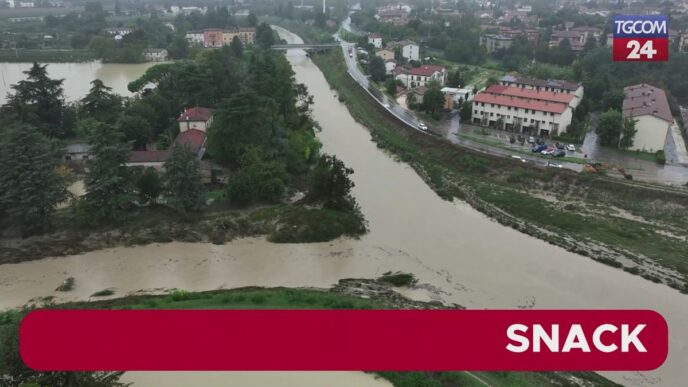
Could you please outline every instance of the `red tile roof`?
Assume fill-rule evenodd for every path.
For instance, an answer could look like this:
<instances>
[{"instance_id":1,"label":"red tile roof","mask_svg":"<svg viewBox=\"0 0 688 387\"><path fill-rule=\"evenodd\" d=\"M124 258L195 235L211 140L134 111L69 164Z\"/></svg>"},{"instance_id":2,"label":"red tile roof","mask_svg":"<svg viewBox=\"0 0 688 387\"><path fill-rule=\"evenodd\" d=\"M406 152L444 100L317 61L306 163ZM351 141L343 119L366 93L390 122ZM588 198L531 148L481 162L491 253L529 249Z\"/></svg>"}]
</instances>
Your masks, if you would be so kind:
<instances>
[{"instance_id":1,"label":"red tile roof","mask_svg":"<svg viewBox=\"0 0 688 387\"><path fill-rule=\"evenodd\" d=\"M436 72L440 72L444 71L445 68L443 66L435 65L421 65L423 66L411 68L409 72L410 75L423 76L430 76Z\"/></svg>"},{"instance_id":2,"label":"red tile roof","mask_svg":"<svg viewBox=\"0 0 688 387\"><path fill-rule=\"evenodd\" d=\"M129 163L141 163L164 162L169 158L170 152L169 150L148 150L146 151L132 151L129 158Z\"/></svg>"},{"instance_id":3,"label":"red tile roof","mask_svg":"<svg viewBox=\"0 0 688 387\"><path fill-rule=\"evenodd\" d=\"M657 117L670 123L674 121L669 104L664 90L648 84L639 84L626 87L624 89L625 98L623 102L623 118L636 117L646 115L652 115Z\"/></svg>"},{"instance_id":4,"label":"red tile roof","mask_svg":"<svg viewBox=\"0 0 688 387\"><path fill-rule=\"evenodd\" d=\"M566 104L555 102L540 101L536 100L513 97L509 96L492 94L484 92L480 92L474 97L474 102L478 102L487 103L526 109L531 109L539 111L561 114L569 107Z\"/></svg>"},{"instance_id":5,"label":"red tile roof","mask_svg":"<svg viewBox=\"0 0 688 387\"><path fill-rule=\"evenodd\" d=\"M546 91L513 87L502 85L492 85L485 90L486 93L494 94L533 99L543 101L564 103L569 105L576 95L567 93L561 93Z\"/></svg>"},{"instance_id":6,"label":"red tile roof","mask_svg":"<svg viewBox=\"0 0 688 387\"><path fill-rule=\"evenodd\" d=\"M197 152L205 143L206 139L206 135L204 131L194 129L190 129L183 132L178 135L175 140L175 143L183 145L188 147L191 151Z\"/></svg>"},{"instance_id":7,"label":"red tile roof","mask_svg":"<svg viewBox=\"0 0 688 387\"><path fill-rule=\"evenodd\" d=\"M207 121L211 118L213 114L213 110L209 108L197 107L189 108L182 112L177 121L179 122L186 121Z\"/></svg>"}]
</instances>

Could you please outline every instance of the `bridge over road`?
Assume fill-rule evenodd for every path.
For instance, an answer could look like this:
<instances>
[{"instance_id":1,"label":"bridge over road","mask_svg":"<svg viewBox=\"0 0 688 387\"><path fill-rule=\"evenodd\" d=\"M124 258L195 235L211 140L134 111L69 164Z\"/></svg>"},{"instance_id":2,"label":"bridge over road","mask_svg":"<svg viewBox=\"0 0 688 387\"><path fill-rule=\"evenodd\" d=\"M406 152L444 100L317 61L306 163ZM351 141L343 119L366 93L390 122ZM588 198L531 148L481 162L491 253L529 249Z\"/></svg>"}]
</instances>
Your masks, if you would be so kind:
<instances>
[{"instance_id":1,"label":"bridge over road","mask_svg":"<svg viewBox=\"0 0 688 387\"><path fill-rule=\"evenodd\" d=\"M303 49L301 50L327 50L340 47L340 43L325 43L321 44L278 44L271 46L271 49L276 50Z\"/></svg>"}]
</instances>

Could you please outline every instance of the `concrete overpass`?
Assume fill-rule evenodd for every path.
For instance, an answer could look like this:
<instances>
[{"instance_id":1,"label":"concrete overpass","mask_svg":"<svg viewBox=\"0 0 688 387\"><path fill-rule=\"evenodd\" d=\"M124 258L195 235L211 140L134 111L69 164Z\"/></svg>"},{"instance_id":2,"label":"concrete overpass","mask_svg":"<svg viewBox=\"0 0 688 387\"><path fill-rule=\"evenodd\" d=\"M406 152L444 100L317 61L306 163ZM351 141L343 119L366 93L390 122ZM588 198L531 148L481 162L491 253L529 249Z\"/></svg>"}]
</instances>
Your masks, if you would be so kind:
<instances>
[{"instance_id":1,"label":"concrete overpass","mask_svg":"<svg viewBox=\"0 0 688 387\"><path fill-rule=\"evenodd\" d=\"M301 50L327 50L340 47L340 43L326 43L322 44L277 44L272 46L271 49L276 50L303 49Z\"/></svg>"}]
</instances>

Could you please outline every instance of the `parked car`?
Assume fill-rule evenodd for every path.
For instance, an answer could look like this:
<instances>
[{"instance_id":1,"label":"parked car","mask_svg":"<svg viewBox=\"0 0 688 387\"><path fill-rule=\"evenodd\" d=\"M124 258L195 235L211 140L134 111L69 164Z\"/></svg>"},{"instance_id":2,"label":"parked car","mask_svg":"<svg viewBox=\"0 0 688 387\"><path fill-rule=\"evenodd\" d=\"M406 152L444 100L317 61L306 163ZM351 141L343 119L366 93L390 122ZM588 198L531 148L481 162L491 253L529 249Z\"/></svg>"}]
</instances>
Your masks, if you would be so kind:
<instances>
[{"instance_id":1,"label":"parked car","mask_svg":"<svg viewBox=\"0 0 688 387\"><path fill-rule=\"evenodd\" d=\"M538 153L543 151L547 149L547 146L543 144L538 144L540 145L536 145L530 150L534 153Z\"/></svg>"},{"instance_id":2,"label":"parked car","mask_svg":"<svg viewBox=\"0 0 688 387\"><path fill-rule=\"evenodd\" d=\"M544 140L540 138L537 138L536 140L536 144L542 145L545 144Z\"/></svg>"},{"instance_id":3,"label":"parked car","mask_svg":"<svg viewBox=\"0 0 688 387\"><path fill-rule=\"evenodd\" d=\"M554 156L552 157L563 157L567 154L566 153L565 151L561 149L557 149L552 155Z\"/></svg>"},{"instance_id":4,"label":"parked car","mask_svg":"<svg viewBox=\"0 0 688 387\"><path fill-rule=\"evenodd\" d=\"M541 151L541 154L546 155L551 155L555 153L555 148L551 147L546 147L545 149Z\"/></svg>"},{"instance_id":5,"label":"parked car","mask_svg":"<svg viewBox=\"0 0 688 387\"><path fill-rule=\"evenodd\" d=\"M532 144L535 143L535 138L532 136L531 135L528 139L528 143Z\"/></svg>"},{"instance_id":6,"label":"parked car","mask_svg":"<svg viewBox=\"0 0 688 387\"><path fill-rule=\"evenodd\" d=\"M423 131L428 131L428 129L427 125L423 122L422 121L418 123L418 129L422 130Z\"/></svg>"},{"instance_id":7,"label":"parked car","mask_svg":"<svg viewBox=\"0 0 688 387\"><path fill-rule=\"evenodd\" d=\"M389 110L390 108L391 110L391 105L389 103L385 103L384 102L383 107Z\"/></svg>"},{"instance_id":8,"label":"parked car","mask_svg":"<svg viewBox=\"0 0 688 387\"><path fill-rule=\"evenodd\" d=\"M565 149L565 145L562 143L557 142L556 145L555 143L556 148L561 150Z\"/></svg>"},{"instance_id":9,"label":"parked car","mask_svg":"<svg viewBox=\"0 0 688 387\"><path fill-rule=\"evenodd\" d=\"M559 163L549 162L547 163L547 167L562 168L563 168L563 165Z\"/></svg>"},{"instance_id":10,"label":"parked car","mask_svg":"<svg viewBox=\"0 0 688 387\"><path fill-rule=\"evenodd\" d=\"M576 150L576 148L574 144L570 144L566 145L566 150L568 151L575 152Z\"/></svg>"}]
</instances>

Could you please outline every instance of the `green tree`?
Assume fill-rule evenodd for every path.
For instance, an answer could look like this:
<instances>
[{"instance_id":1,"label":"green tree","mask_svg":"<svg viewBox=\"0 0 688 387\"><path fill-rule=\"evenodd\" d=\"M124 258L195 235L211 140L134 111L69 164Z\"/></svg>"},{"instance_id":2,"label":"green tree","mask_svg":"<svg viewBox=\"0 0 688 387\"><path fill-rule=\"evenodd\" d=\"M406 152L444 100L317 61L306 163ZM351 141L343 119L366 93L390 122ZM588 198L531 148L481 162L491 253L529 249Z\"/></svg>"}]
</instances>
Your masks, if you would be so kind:
<instances>
[{"instance_id":1,"label":"green tree","mask_svg":"<svg viewBox=\"0 0 688 387\"><path fill-rule=\"evenodd\" d=\"M137 189L140 202L144 204L155 202L162 192L163 188L161 179L157 171L153 167L148 167L142 172L137 181Z\"/></svg>"},{"instance_id":2,"label":"green tree","mask_svg":"<svg viewBox=\"0 0 688 387\"><path fill-rule=\"evenodd\" d=\"M255 13L251 12L250 11L247 17L247 23L249 27L255 27L258 25L258 21L256 16Z\"/></svg>"},{"instance_id":3,"label":"green tree","mask_svg":"<svg viewBox=\"0 0 688 387\"><path fill-rule=\"evenodd\" d=\"M468 101L466 101L461 105L460 116L461 122L465 123L469 123L471 122L472 114L472 103Z\"/></svg>"},{"instance_id":4,"label":"green tree","mask_svg":"<svg viewBox=\"0 0 688 387\"><path fill-rule=\"evenodd\" d=\"M385 87L386 91L389 95L394 96L396 95L397 85L396 80L395 80L391 78L385 81Z\"/></svg>"},{"instance_id":5,"label":"green tree","mask_svg":"<svg viewBox=\"0 0 688 387\"><path fill-rule=\"evenodd\" d=\"M48 77L46 65L41 66L35 62L32 67L23 73L27 75L27 79L11 86L15 94L8 94L8 101L5 107L8 111L4 114L16 114L20 120L37 127L45 134L50 137L64 138L67 134L69 128L66 128L63 121L64 103L62 84L64 80L55 80Z\"/></svg>"},{"instance_id":6,"label":"green tree","mask_svg":"<svg viewBox=\"0 0 688 387\"><path fill-rule=\"evenodd\" d=\"M377 56L373 56L368 65L368 71L370 75L372 80L376 82L380 82L384 80L386 75L386 69L385 64L383 59Z\"/></svg>"},{"instance_id":7,"label":"green tree","mask_svg":"<svg viewBox=\"0 0 688 387\"><path fill-rule=\"evenodd\" d=\"M600 138L601 145L612 146L618 146L619 138L621 132L622 122L622 115L620 111L612 109L609 110L601 114L599 122L596 131Z\"/></svg>"},{"instance_id":8,"label":"green tree","mask_svg":"<svg viewBox=\"0 0 688 387\"><path fill-rule=\"evenodd\" d=\"M310 175L310 185L309 196L315 200L322 200L327 208L342 210L349 210L355 208L355 200L350 194L351 190L355 185L349 176L354 173L353 169L346 167L344 163L335 156L326 155L322 155Z\"/></svg>"},{"instance_id":9,"label":"green tree","mask_svg":"<svg viewBox=\"0 0 688 387\"><path fill-rule=\"evenodd\" d=\"M130 206L134 198L134 194L131 185L130 172L126 166L129 156L129 145L123 142L123 137L117 128L100 122L94 122L94 126L89 130L91 134L89 139L92 157L88 162L88 167L85 179L86 194L83 202L86 212L90 219L96 222L105 222L118 220L126 208Z\"/></svg>"},{"instance_id":10,"label":"green tree","mask_svg":"<svg viewBox=\"0 0 688 387\"><path fill-rule=\"evenodd\" d=\"M241 41L238 37L239 36L234 36L230 44L230 48L234 56L238 58L242 57L243 53L243 45Z\"/></svg>"},{"instance_id":11,"label":"green tree","mask_svg":"<svg viewBox=\"0 0 688 387\"><path fill-rule=\"evenodd\" d=\"M286 181L288 177L283 164L275 160L267 160L261 147L252 147L243 154L241 160L241 167L238 172L230 179L227 189L227 193L231 202L238 204L246 204L256 201L262 201L273 202L278 200L282 195L286 188Z\"/></svg>"},{"instance_id":12,"label":"green tree","mask_svg":"<svg viewBox=\"0 0 688 387\"><path fill-rule=\"evenodd\" d=\"M92 87L89 92L81 101L80 112L82 116L91 117L103 122L111 123L122 110L122 101L121 97L111 92L113 88L107 87L101 80L97 79L91 82Z\"/></svg>"},{"instance_id":13,"label":"green tree","mask_svg":"<svg viewBox=\"0 0 688 387\"><path fill-rule=\"evenodd\" d=\"M252 90L245 90L222 102L215 111L214 124L208 131L209 141L209 149L214 158L221 163L233 167L237 167L241 156L247 147L267 145L272 132L272 128L269 115L264 107L266 103L264 99L260 97Z\"/></svg>"},{"instance_id":14,"label":"green tree","mask_svg":"<svg viewBox=\"0 0 688 387\"><path fill-rule=\"evenodd\" d=\"M274 33L270 26L266 23L262 23L257 27L256 32L255 41L257 45L263 48L269 48L275 44L275 40Z\"/></svg>"},{"instance_id":15,"label":"green tree","mask_svg":"<svg viewBox=\"0 0 688 387\"><path fill-rule=\"evenodd\" d=\"M167 47L168 53L171 59L186 59L189 55L189 43L184 36L180 35L176 35Z\"/></svg>"},{"instance_id":16,"label":"green tree","mask_svg":"<svg viewBox=\"0 0 688 387\"><path fill-rule=\"evenodd\" d=\"M180 144L175 144L170 157L165 163L165 172L164 176L165 188L165 197L168 205L181 213L185 213L198 210L201 204L201 196L203 192L203 186L201 182L201 178L200 163L196 154L188 148Z\"/></svg>"},{"instance_id":17,"label":"green tree","mask_svg":"<svg viewBox=\"0 0 688 387\"><path fill-rule=\"evenodd\" d=\"M637 132L636 126L637 120L630 118L625 118L623 122L621 133L621 138L619 143L619 147L625 149L632 147L634 143L634 139Z\"/></svg>"},{"instance_id":18,"label":"green tree","mask_svg":"<svg viewBox=\"0 0 688 387\"><path fill-rule=\"evenodd\" d=\"M0 142L0 188L0 215L21 228L24 233L29 233L44 230L49 226L57 205L66 198L65 180L57 171L59 155L48 139L35 128L28 125L6 124Z\"/></svg>"},{"instance_id":19,"label":"green tree","mask_svg":"<svg viewBox=\"0 0 688 387\"><path fill-rule=\"evenodd\" d=\"M438 87L432 87L427 90L423 96L422 106L423 110L427 113L434 113L438 112L443 108L445 101L444 95Z\"/></svg>"}]
</instances>

